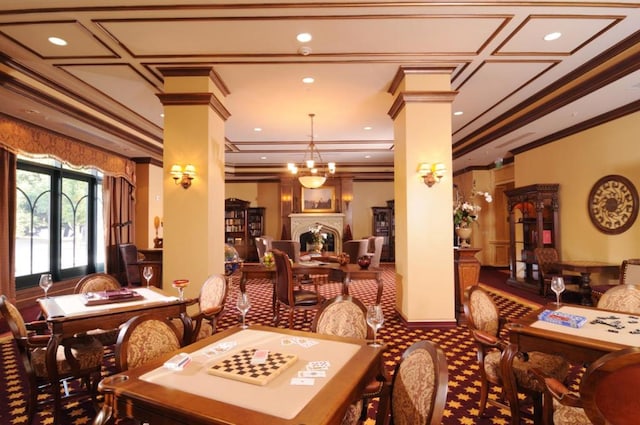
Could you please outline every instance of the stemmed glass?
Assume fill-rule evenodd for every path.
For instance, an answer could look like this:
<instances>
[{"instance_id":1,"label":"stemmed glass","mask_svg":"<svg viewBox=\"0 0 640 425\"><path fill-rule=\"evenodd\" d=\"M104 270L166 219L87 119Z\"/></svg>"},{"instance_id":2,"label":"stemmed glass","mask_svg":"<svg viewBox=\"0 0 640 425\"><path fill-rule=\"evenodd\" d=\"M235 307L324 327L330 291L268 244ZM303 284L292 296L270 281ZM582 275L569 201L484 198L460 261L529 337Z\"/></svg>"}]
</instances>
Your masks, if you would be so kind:
<instances>
[{"instance_id":1,"label":"stemmed glass","mask_svg":"<svg viewBox=\"0 0 640 425\"><path fill-rule=\"evenodd\" d=\"M172 284L173 287L178 289L179 293L179 297L180 301L184 301L184 288L189 285L190 281L187 279L177 279L179 280L174 280Z\"/></svg>"},{"instance_id":2,"label":"stemmed glass","mask_svg":"<svg viewBox=\"0 0 640 425\"><path fill-rule=\"evenodd\" d=\"M565 285L563 277L559 276L553 276L551 280L551 288L554 293L556 293L556 297L557 301L556 302L557 306L560 306L560 295L565 289Z\"/></svg>"},{"instance_id":3,"label":"stemmed glass","mask_svg":"<svg viewBox=\"0 0 640 425\"><path fill-rule=\"evenodd\" d=\"M47 273L41 275L40 278L39 282L39 286L44 290L45 298L49 298L47 294L49 289L51 288L53 283L51 274Z\"/></svg>"},{"instance_id":4,"label":"stemmed glass","mask_svg":"<svg viewBox=\"0 0 640 425\"><path fill-rule=\"evenodd\" d=\"M149 288L150 284L150 280L153 276L153 268L150 266L144 266L143 271L143 276L146 280L147 282L147 288Z\"/></svg>"},{"instance_id":5,"label":"stemmed glass","mask_svg":"<svg viewBox=\"0 0 640 425\"><path fill-rule=\"evenodd\" d=\"M377 342L377 332L384 322L384 315L380 304L376 304L368 306L367 311L367 323L372 329L374 333L374 337L373 342L369 345L373 347L379 347L383 345Z\"/></svg>"},{"instance_id":6,"label":"stemmed glass","mask_svg":"<svg viewBox=\"0 0 640 425\"><path fill-rule=\"evenodd\" d=\"M242 329L246 329L249 327L245 323L245 318L246 314L251 307L251 303L247 294L241 291L238 296L236 305L242 316Z\"/></svg>"}]
</instances>

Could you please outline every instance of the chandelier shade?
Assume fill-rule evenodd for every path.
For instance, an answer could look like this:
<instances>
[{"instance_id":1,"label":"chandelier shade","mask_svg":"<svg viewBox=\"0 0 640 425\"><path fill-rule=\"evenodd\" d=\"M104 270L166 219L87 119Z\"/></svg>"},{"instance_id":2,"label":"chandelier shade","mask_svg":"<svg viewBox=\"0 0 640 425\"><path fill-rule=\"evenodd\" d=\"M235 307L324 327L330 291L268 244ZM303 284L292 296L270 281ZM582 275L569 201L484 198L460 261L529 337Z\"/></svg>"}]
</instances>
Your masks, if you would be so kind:
<instances>
[{"instance_id":1,"label":"chandelier shade","mask_svg":"<svg viewBox=\"0 0 640 425\"><path fill-rule=\"evenodd\" d=\"M321 155L314 143L313 122L315 114L309 114L311 122L311 140L305 152L303 164L299 166L293 163L288 163L288 170L293 174L297 175L299 183L306 188L313 189L321 187L326 181L328 174L334 174L336 170L336 166L334 162L330 162L324 165Z\"/></svg>"}]
</instances>

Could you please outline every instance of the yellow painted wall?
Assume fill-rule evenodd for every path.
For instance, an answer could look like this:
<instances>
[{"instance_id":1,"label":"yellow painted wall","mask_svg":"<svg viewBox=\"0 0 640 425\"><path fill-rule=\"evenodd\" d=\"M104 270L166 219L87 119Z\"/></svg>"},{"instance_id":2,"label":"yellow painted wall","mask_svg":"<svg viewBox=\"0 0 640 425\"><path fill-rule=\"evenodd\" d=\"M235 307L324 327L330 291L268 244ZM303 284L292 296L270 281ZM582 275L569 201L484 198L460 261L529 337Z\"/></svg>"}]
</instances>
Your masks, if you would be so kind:
<instances>
[{"instance_id":1,"label":"yellow painted wall","mask_svg":"<svg viewBox=\"0 0 640 425\"><path fill-rule=\"evenodd\" d=\"M353 182L353 200L349 207L353 215L353 220L352 233L355 240L372 234L373 226L372 207L385 207L388 201L394 199L394 186L393 182Z\"/></svg>"},{"instance_id":2,"label":"yellow painted wall","mask_svg":"<svg viewBox=\"0 0 640 425\"><path fill-rule=\"evenodd\" d=\"M606 235L595 228L591 222L588 214L587 203L589 192L598 179L610 174L617 174L628 178L640 190L640 150L638 146L638 134L640 134L640 113L636 113L519 155L515 157L515 183L516 187L537 183L559 183L560 189L561 257L568 260L596 260L620 263L624 258L640 257L640 221L636 221L630 229L620 235ZM594 282L604 282L606 277L595 276Z\"/></svg>"},{"instance_id":3,"label":"yellow painted wall","mask_svg":"<svg viewBox=\"0 0 640 425\"><path fill-rule=\"evenodd\" d=\"M230 198L234 198L249 201L251 207L265 207L265 223L264 234L272 236L276 239L280 238L281 231L280 220L279 183L265 183L244 182L240 183L225 183L225 199Z\"/></svg>"}]
</instances>

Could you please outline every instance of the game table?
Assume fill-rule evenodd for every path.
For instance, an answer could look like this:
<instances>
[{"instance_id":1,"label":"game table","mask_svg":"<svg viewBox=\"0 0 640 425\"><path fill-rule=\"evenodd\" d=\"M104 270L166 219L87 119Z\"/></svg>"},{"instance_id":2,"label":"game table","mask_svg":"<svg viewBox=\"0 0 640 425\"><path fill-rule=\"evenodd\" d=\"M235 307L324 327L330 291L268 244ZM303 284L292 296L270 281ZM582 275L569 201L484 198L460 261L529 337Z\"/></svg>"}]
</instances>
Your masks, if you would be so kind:
<instances>
[{"instance_id":1,"label":"game table","mask_svg":"<svg viewBox=\"0 0 640 425\"><path fill-rule=\"evenodd\" d=\"M365 340L332 336L263 326L252 326L244 331L239 327L230 328L139 367L104 379L99 385L99 391L105 395L105 402L94 423L101 425L114 418L132 418L153 424L187 424L191 425L245 423L266 425L323 424L340 424L349 404L360 399L366 384L378 376L384 368L382 356L384 349L369 346ZM247 349L268 350L273 353L296 356L296 360L264 383L254 383L210 373L213 367ZM311 385L296 385L292 379L300 378L300 372L307 370L312 362L326 363L325 377L314 378ZM190 353L192 361L182 370L172 370L164 367L164 362L179 352ZM226 373L244 374L250 366L245 361Z\"/></svg>"},{"instance_id":2,"label":"game table","mask_svg":"<svg viewBox=\"0 0 640 425\"><path fill-rule=\"evenodd\" d=\"M632 313L619 312L589 307L550 303L529 314L506 325L509 330L509 337L511 341L517 343L520 351L539 351L554 354L560 354L569 361L578 364L589 364L607 353L634 346L640 346L640 317ZM546 322L538 319L539 314L545 310L551 310L587 318L586 323L578 329L558 324ZM613 326L616 322L620 322L620 328Z\"/></svg>"}]
</instances>

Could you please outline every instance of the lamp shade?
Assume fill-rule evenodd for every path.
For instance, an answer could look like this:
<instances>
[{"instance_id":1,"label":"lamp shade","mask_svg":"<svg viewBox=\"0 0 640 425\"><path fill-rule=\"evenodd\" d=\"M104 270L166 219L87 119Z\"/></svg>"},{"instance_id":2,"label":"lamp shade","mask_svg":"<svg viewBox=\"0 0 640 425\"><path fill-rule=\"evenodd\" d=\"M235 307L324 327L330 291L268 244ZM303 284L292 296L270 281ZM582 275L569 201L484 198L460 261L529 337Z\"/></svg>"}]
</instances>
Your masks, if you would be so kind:
<instances>
[{"instance_id":1,"label":"lamp shade","mask_svg":"<svg viewBox=\"0 0 640 425\"><path fill-rule=\"evenodd\" d=\"M321 187L326 181L326 176L322 175L306 175L298 177L300 184L306 188L313 189Z\"/></svg>"}]
</instances>

